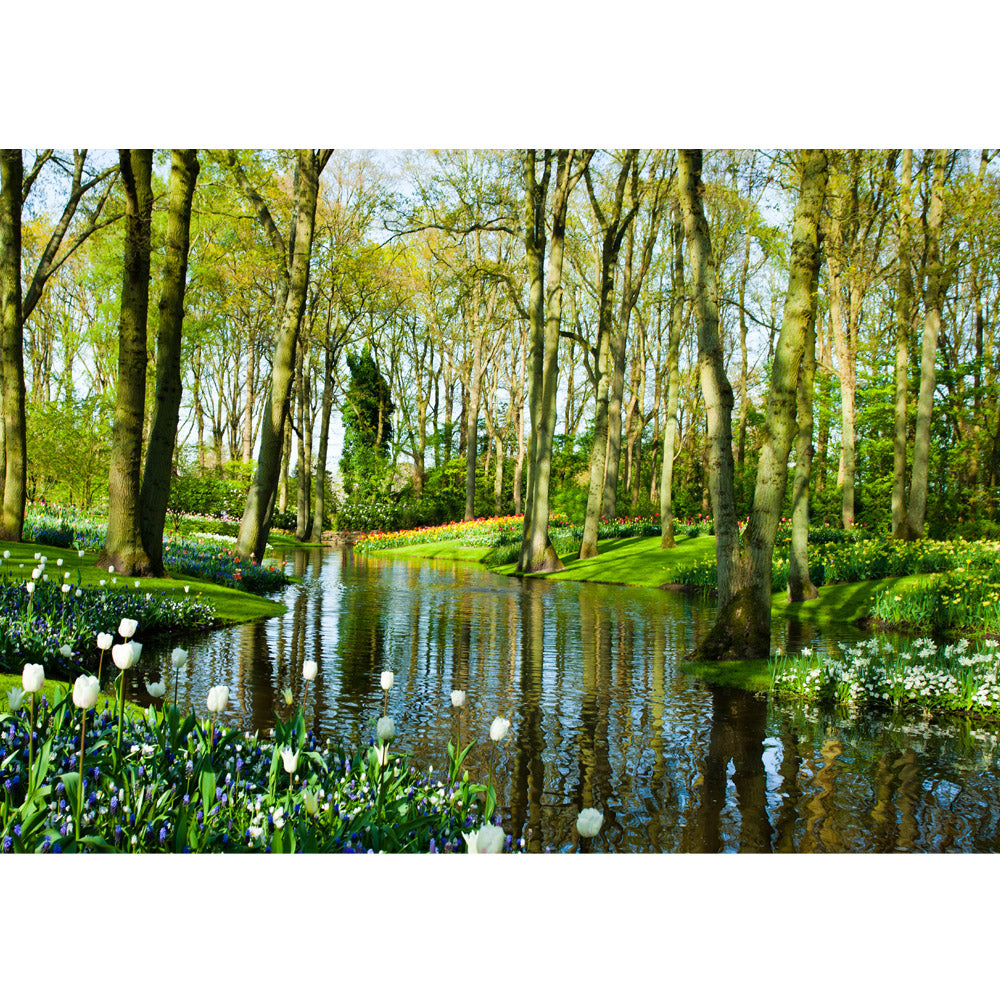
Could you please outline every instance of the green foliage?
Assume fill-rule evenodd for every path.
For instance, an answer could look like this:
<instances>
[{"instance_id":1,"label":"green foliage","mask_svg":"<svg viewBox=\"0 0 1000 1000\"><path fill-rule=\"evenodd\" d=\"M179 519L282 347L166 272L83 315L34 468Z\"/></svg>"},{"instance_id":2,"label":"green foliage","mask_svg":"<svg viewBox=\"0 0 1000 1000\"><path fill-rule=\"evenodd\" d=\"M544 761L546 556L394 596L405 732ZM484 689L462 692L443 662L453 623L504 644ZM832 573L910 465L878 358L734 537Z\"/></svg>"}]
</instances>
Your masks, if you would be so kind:
<instances>
[{"instance_id":1,"label":"green foliage","mask_svg":"<svg viewBox=\"0 0 1000 1000\"><path fill-rule=\"evenodd\" d=\"M96 498L107 493L111 435L110 406L103 397L93 396L79 400L58 400L50 402L31 402L28 422L28 465L27 469L28 499L76 503L88 508Z\"/></svg>"},{"instance_id":2,"label":"green foliage","mask_svg":"<svg viewBox=\"0 0 1000 1000\"><path fill-rule=\"evenodd\" d=\"M216 518L239 518L245 505L248 483L242 479L226 478L215 470L188 472L172 477L168 507L173 510Z\"/></svg>"}]
</instances>

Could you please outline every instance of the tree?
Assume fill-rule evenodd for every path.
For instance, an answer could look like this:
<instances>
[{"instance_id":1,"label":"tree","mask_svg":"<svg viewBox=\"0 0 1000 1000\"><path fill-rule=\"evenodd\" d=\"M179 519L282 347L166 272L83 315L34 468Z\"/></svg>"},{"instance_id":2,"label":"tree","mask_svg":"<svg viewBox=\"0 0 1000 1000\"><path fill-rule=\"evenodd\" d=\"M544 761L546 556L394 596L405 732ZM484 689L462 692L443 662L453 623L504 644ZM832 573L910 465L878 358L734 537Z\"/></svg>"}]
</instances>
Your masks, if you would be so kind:
<instances>
[{"instance_id":1,"label":"tree","mask_svg":"<svg viewBox=\"0 0 1000 1000\"><path fill-rule=\"evenodd\" d=\"M395 408L391 398L390 387L367 346L359 355L347 354L346 361L351 374L343 407L344 441L340 465L345 493L350 495L360 488L365 494L384 477L381 473L392 442L393 430L392 418Z\"/></svg>"},{"instance_id":2,"label":"tree","mask_svg":"<svg viewBox=\"0 0 1000 1000\"><path fill-rule=\"evenodd\" d=\"M3 446L0 450L0 479L5 493L0 521L0 538L21 540L26 497L27 443L23 354L24 325L40 301L46 283L91 235L121 216L108 216L103 212L118 168L110 168L86 175L87 150L74 150L72 170L52 148L39 153L25 176L21 149L0 150L0 171L3 175L0 211L0 355L3 373L0 390L4 405ZM62 212L41 249L26 290L22 293L22 209L44 167L50 163L70 176L70 185ZM73 233L70 227L87 195L93 191L97 194L82 225Z\"/></svg>"},{"instance_id":3,"label":"tree","mask_svg":"<svg viewBox=\"0 0 1000 1000\"><path fill-rule=\"evenodd\" d=\"M171 167L169 187L169 210L164 269L159 310L156 362L156 392L140 494L142 541L153 575L163 575L163 534L170 489L170 479L182 392L180 369L181 347L192 200L199 168L196 149L176 149L171 151Z\"/></svg>"},{"instance_id":4,"label":"tree","mask_svg":"<svg viewBox=\"0 0 1000 1000\"><path fill-rule=\"evenodd\" d=\"M21 283L21 195L23 176L21 150L2 149L0 153L0 332L2 336L2 356L5 472L0 539L17 541L21 539L26 498L27 437L25 419L25 400L23 350L23 325Z\"/></svg>"},{"instance_id":5,"label":"tree","mask_svg":"<svg viewBox=\"0 0 1000 1000\"><path fill-rule=\"evenodd\" d=\"M606 216L595 193L589 164L584 175L593 213L598 224L601 243L598 264L598 319L597 342L593 349L596 398L595 404L594 437L591 449L589 487L583 535L579 552L580 560L598 555L597 534L605 483L605 470L607 462L610 387L616 358L612 353L613 297L615 272L622 243L638 208L637 201L622 219L624 199L629 174L638 153L638 149L629 149L622 159L609 212Z\"/></svg>"},{"instance_id":6,"label":"tree","mask_svg":"<svg viewBox=\"0 0 1000 1000\"><path fill-rule=\"evenodd\" d=\"M926 273L923 296L925 314L921 353L920 380L908 507L905 523L905 538L916 539L923 535L927 501L931 424L936 377L935 367L941 326L942 302L946 283L943 278L940 245L943 212L945 169L948 156L948 150L936 149L933 156L933 174L926 231Z\"/></svg>"},{"instance_id":7,"label":"tree","mask_svg":"<svg viewBox=\"0 0 1000 1000\"><path fill-rule=\"evenodd\" d=\"M153 197L151 183L153 150L149 149L121 149L119 153L120 169L126 197L126 224L119 332L118 384L112 440L111 465L109 480L109 509L106 544L97 564L105 567L113 565L119 573L132 576L150 573L150 560L143 546L140 513L142 438L145 404L147 352L147 322L150 267L151 225Z\"/></svg>"},{"instance_id":8,"label":"tree","mask_svg":"<svg viewBox=\"0 0 1000 1000\"><path fill-rule=\"evenodd\" d=\"M296 344L305 303L320 175L332 152L328 149L298 151L294 186L295 204L290 241L291 251L280 286L284 291L280 324L274 354L269 391L262 422L260 443L254 479L249 489L236 546L237 552L245 558L261 559L267 542L278 484L285 423L287 418L295 364ZM268 208L239 167L234 154L230 150L229 159L245 193L262 223L284 255L284 244Z\"/></svg>"},{"instance_id":9,"label":"tree","mask_svg":"<svg viewBox=\"0 0 1000 1000\"><path fill-rule=\"evenodd\" d=\"M765 423L762 436L753 503L733 577L724 590L720 566L718 611L713 626L693 656L702 659L748 659L767 656L770 652L772 559L774 542L785 494L790 446L797 429L796 408L797 387L809 329L814 317L816 284L819 270L819 229L827 182L827 158L824 150L806 150L801 157L801 181L794 215L788 281L781 331L774 352ZM718 488L732 490L731 472L728 483L721 476ZM731 433L726 443L731 470Z\"/></svg>"},{"instance_id":10,"label":"tree","mask_svg":"<svg viewBox=\"0 0 1000 1000\"><path fill-rule=\"evenodd\" d=\"M594 152L564 149L545 153L545 170L540 184L536 176L535 150L525 150L522 159L525 188L525 240L529 277L529 318L531 365L529 372L529 406L531 429L527 498L518 573L547 572L563 567L548 536L549 497L558 379L558 353L562 307L562 277L567 208L570 194ZM541 296L546 244L544 226L545 201L553 157L557 163L552 205L552 226L545 299Z\"/></svg>"}]
</instances>

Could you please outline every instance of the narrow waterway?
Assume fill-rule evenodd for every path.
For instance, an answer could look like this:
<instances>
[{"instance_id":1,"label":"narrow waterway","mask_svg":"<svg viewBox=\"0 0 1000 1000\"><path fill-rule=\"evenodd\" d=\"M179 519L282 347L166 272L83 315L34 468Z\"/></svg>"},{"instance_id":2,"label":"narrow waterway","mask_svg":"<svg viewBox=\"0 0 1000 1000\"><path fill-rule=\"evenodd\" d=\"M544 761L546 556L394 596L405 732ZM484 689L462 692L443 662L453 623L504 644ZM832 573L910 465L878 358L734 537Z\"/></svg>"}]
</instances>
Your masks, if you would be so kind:
<instances>
[{"instance_id":1,"label":"narrow waterway","mask_svg":"<svg viewBox=\"0 0 1000 1000\"><path fill-rule=\"evenodd\" d=\"M638 588L503 578L474 565L355 555L350 551L299 550L291 568L303 581L285 591L288 614L264 622L149 644L141 660L146 679L161 672L181 705L204 712L208 687L225 682L233 692L225 721L266 734L285 707L281 691L288 686L302 699L301 662L316 659L321 670L304 697L307 722L323 737L355 746L369 742L383 706L380 671L395 671L388 706L399 734L393 748L408 752L417 768L445 769L448 739L476 742L466 761L471 774L484 778L491 765L489 727L496 715L511 719L511 734L492 760L505 830L525 839L529 851L579 849L575 817L585 805L602 809L606 823L593 849L611 852L779 852L995 851L1000 847L1000 775L997 725L866 713L853 716L772 705L767 698L703 682L682 669L683 655L711 620L713 605L691 596ZM781 626L774 641L790 649L826 648L861 636L848 628L824 634L794 623ZM177 640L191 649L190 663L175 679L169 666L169 649ZM450 691L467 691L465 708L451 708ZM140 676L135 676L132 694L144 701Z\"/></svg>"}]
</instances>

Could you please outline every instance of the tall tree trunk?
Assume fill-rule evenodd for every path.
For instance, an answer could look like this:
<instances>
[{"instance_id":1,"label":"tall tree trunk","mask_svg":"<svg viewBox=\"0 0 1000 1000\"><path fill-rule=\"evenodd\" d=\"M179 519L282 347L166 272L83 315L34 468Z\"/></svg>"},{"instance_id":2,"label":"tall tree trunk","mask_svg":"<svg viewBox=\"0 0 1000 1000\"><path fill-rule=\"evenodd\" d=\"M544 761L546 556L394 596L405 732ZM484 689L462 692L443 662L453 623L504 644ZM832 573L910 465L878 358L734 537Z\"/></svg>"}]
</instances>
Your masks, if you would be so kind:
<instances>
[{"instance_id":1,"label":"tall tree trunk","mask_svg":"<svg viewBox=\"0 0 1000 1000\"><path fill-rule=\"evenodd\" d=\"M519 516L522 512L522 484L525 453L524 418L523 414L525 391L526 347L522 334L518 381L515 396L517 402L513 414L513 420L517 445L517 451L513 476L513 493L514 513Z\"/></svg>"},{"instance_id":2,"label":"tall tree trunk","mask_svg":"<svg viewBox=\"0 0 1000 1000\"><path fill-rule=\"evenodd\" d=\"M192 200L199 169L196 149L176 149L171 152L168 219L164 271L162 281L157 342L156 395L140 493L142 541L153 575L163 576L163 537L182 391L180 364Z\"/></svg>"},{"instance_id":3,"label":"tall tree trunk","mask_svg":"<svg viewBox=\"0 0 1000 1000\"><path fill-rule=\"evenodd\" d=\"M813 319L819 263L819 227L827 180L827 158L824 150L808 150L802 156L802 176L794 215L788 284L781 330L774 352L766 414L761 444L753 503L744 538L744 550L739 556L732 584L724 589L720 573L719 606L714 626L693 656L698 659L748 659L767 656L770 650L772 561L774 541L785 493L788 455L796 429L796 395L807 332Z\"/></svg>"},{"instance_id":4,"label":"tall tree trunk","mask_svg":"<svg viewBox=\"0 0 1000 1000\"><path fill-rule=\"evenodd\" d=\"M3 401L3 504L0 519L0 540L21 541L26 501L27 461L21 272L21 220L23 169L22 154L20 148L0 150L0 333L2 337Z\"/></svg>"},{"instance_id":5,"label":"tall tree trunk","mask_svg":"<svg viewBox=\"0 0 1000 1000\"><path fill-rule=\"evenodd\" d=\"M905 481L907 461L907 389L909 358L909 338L912 319L911 315L913 291L910 263L911 258L910 239L912 211L912 149L902 149L898 262L898 282L895 331L896 339L894 381L893 481L891 501L892 535L897 538L905 538L907 515L905 497Z\"/></svg>"},{"instance_id":6,"label":"tall tree trunk","mask_svg":"<svg viewBox=\"0 0 1000 1000\"><path fill-rule=\"evenodd\" d=\"M935 366L940 329L944 286L939 246L943 212L943 194L947 149L937 149L934 154L930 207L927 226L927 259L924 298L925 315L921 354L920 382L914 439L913 461L906 526L907 536L910 540L923 536L929 476L929 457L931 422L936 381Z\"/></svg>"},{"instance_id":7,"label":"tall tree trunk","mask_svg":"<svg viewBox=\"0 0 1000 1000\"><path fill-rule=\"evenodd\" d=\"M606 218L594 192L589 170L585 174L593 212L601 229L602 241L598 270L598 289L599 299L596 353L596 394L594 432L590 461L588 498L579 559L596 557L599 522L606 484L606 470L608 466L609 418L615 338L614 333L613 296L615 272L623 240L635 213L630 211L623 225L621 216L628 174L635 156L635 150L630 150L619 171L611 216Z\"/></svg>"},{"instance_id":8,"label":"tall tree trunk","mask_svg":"<svg viewBox=\"0 0 1000 1000\"><path fill-rule=\"evenodd\" d=\"M742 485L744 477L746 433L748 414L748 359L747 340L748 330L745 307L745 296L749 267L751 243L751 233L748 225L744 240L744 254L738 289L740 341L740 366L739 383L740 403L737 447L736 468L738 481Z\"/></svg>"},{"instance_id":9,"label":"tall tree trunk","mask_svg":"<svg viewBox=\"0 0 1000 1000\"><path fill-rule=\"evenodd\" d=\"M316 456L315 499L314 515L310 540L315 543L322 541L323 524L326 514L325 505L326 469L330 426L333 404L333 374L335 363L335 355L328 336L324 351L324 382L321 405L321 423L319 445Z\"/></svg>"},{"instance_id":10,"label":"tall tree trunk","mask_svg":"<svg viewBox=\"0 0 1000 1000\"><path fill-rule=\"evenodd\" d=\"M299 150L295 184L296 205L294 216L291 260L288 270L289 278L277 340L268 394L261 425L261 438L254 481L249 489L236 547L239 554L245 558L253 557L258 561L262 558L267 541L280 467L283 430L288 411L298 333L305 305L320 174L330 155L331 150Z\"/></svg>"},{"instance_id":11,"label":"tall tree trunk","mask_svg":"<svg viewBox=\"0 0 1000 1000\"><path fill-rule=\"evenodd\" d=\"M733 391L726 374L719 331L717 279L709 231L703 208L701 171L702 167L702 150L678 150L678 175L679 195L691 265L691 282L695 317L698 333L700 381L706 408L708 436L707 449L707 476L715 529L719 608L730 602L739 547L738 529L734 499L732 432L731 416L734 403Z\"/></svg>"},{"instance_id":12,"label":"tall tree trunk","mask_svg":"<svg viewBox=\"0 0 1000 1000\"><path fill-rule=\"evenodd\" d=\"M242 446L242 461L246 467L252 460L254 430L253 411L255 399L254 382L257 364L255 338L251 337L246 373L246 387L244 411L244 432Z\"/></svg>"},{"instance_id":13,"label":"tall tree trunk","mask_svg":"<svg viewBox=\"0 0 1000 1000\"><path fill-rule=\"evenodd\" d=\"M203 474L207 467L205 441L205 417L201 391L202 351L202 346L198 344L195 350L193 381L193 407L195 415L197 434L197 452L199 472Z\"/></svg>"},{"instance_id":14,"label":"tall tree trunk","mask_svg":"<svg viewBox=\"0 0 1000 1000\"><path fill-rule=\"evenodd\" d=\"M311 483L312 443L311 397L310 386L311 343L307 342L302 355L299 397L299 423L300 431L298 451L298 466L296 480L296 540L306 541L311 530L310 513L310 506L312 494Z\"/></svg>"},{"instance_id":15,"label":"tall tree trunk","mask_svg":"<svg viewBox=\"0 0 1000 1000\"><path fill-rule=\"evenodd\" d=\"M815 303L807 332L802 365L797 388L797 411L798 431L795 441L795 468L792 499L792 529L788 585L789 601L794 602L812 600L818 596L818 590L810 579L808 551L809 515L809 489L812 463L813 405L813 392L815 368L815 352L817 319Z\"/></svg>"},{"instance_id":16,"label":"tall tree trunk","mask_svg":"<svg viewBox=\"0 0 1000 1000\"><path fill-rule=\"evenodd\" d=\"M677 438L680 383L679 362L680 337L683 317L684 283L683 256L683 223L679 201L675 197L672 206L672 237L674 250L672 268L672 298L669 326L668 379L666 403L664 450L660 489L661 548L673 548L676 544L674 535L672 501L673 467Z\"/></svg>"},{"instance_id":17,"label":"tall tree trunk","mask_svg":"<svg viewBox=\"0 0 1000 1000\"><path fill-rule=\"evenodd\" d=\"M518 569L522 572L549 572L564 567L548 537L549 493L558 383L558 352L561 317L563 256L569 195L581 173L572 171L577 150L563 149L556 154L557 172L552 209L552 229L546 287L547 314L543 329L539 329L537 317L542 311L538 306L532 320L533 375L531 393L532 446L530 456L529 490L530 506L526 516ZM589 163L591 152L584 154L580 171ZM534 164L531 156L531 180L534 181ZM532 274L532 296L535 282Z\"/></svg>"},{"instance_id":18,"label":"tall tree trunk","mask_svg":"<svg viewBox=\"0 0 1000 1000\"><path fill-rule=\"evenodd\" d=\"M480 279L476 277L477 288L473 301L473 314L470 324L470 330L473 336L473 362L469 390L469 399L466 435L466 480L464 520L469 521L473 520L475 515L475 500L476 468L478 444L478 428L482 374L482 363L484 331L480 329L478 283Z\"/></svg>"},{"instance_id":19,"label":"tall tree trunk","mask_svg":"<svg viewBox=\"0 0 1000 1000\"><path fill-rule=\"evenodd\" d=\"M118 387L113 431L109 485L109 513L105 551L97 562L101 566L113 565L123 575L146 575L150 570L150 561L143 545L140 517L140 481L147 359L147 323L150 263L151 219L153 197L151 188L152 150L123 149L118 152L126 196L126 229L124 249L124 270L119 331Z\"/></svg>"},{"instance_id":20,"label":"tall tree trunk","mask_svg":"<svg viewBox=\"0 0 1000 1000\"><path fill-rule=\"evenodd\" d=\"M292 423L290 414L286 413L281 440L281 458L277 492L277 509L280 514L285 514L287 510L290 469L292 434ZM295 395L295 382L293 378L291 393Z\"/></svg>"}]
</instances>

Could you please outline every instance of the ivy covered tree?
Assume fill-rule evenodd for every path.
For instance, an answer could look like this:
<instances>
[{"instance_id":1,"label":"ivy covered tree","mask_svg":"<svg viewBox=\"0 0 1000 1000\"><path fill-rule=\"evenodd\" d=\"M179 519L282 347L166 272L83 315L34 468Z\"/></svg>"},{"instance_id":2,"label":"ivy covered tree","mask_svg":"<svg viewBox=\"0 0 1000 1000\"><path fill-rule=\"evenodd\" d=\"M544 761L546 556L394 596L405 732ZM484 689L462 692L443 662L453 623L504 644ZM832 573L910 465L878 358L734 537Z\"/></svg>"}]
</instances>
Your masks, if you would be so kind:
<instances>
[{"instance_id":1,"label":"ivy covered tree","mask_svg":"<svg viewBox=\"0 0 1000 1000\"><path fill-rule=\"evenodd\" d=\"M350 375L343 408L344 441L340 466L344 491L348 499L341 512L340 525L347 528L378 528L380 519L370 507L386 499L391 473L389 455L393 432L392 416L395 410L389 384L366 344L359 355L347 353L346 360Z\"/></svg>"}]
</instances>

